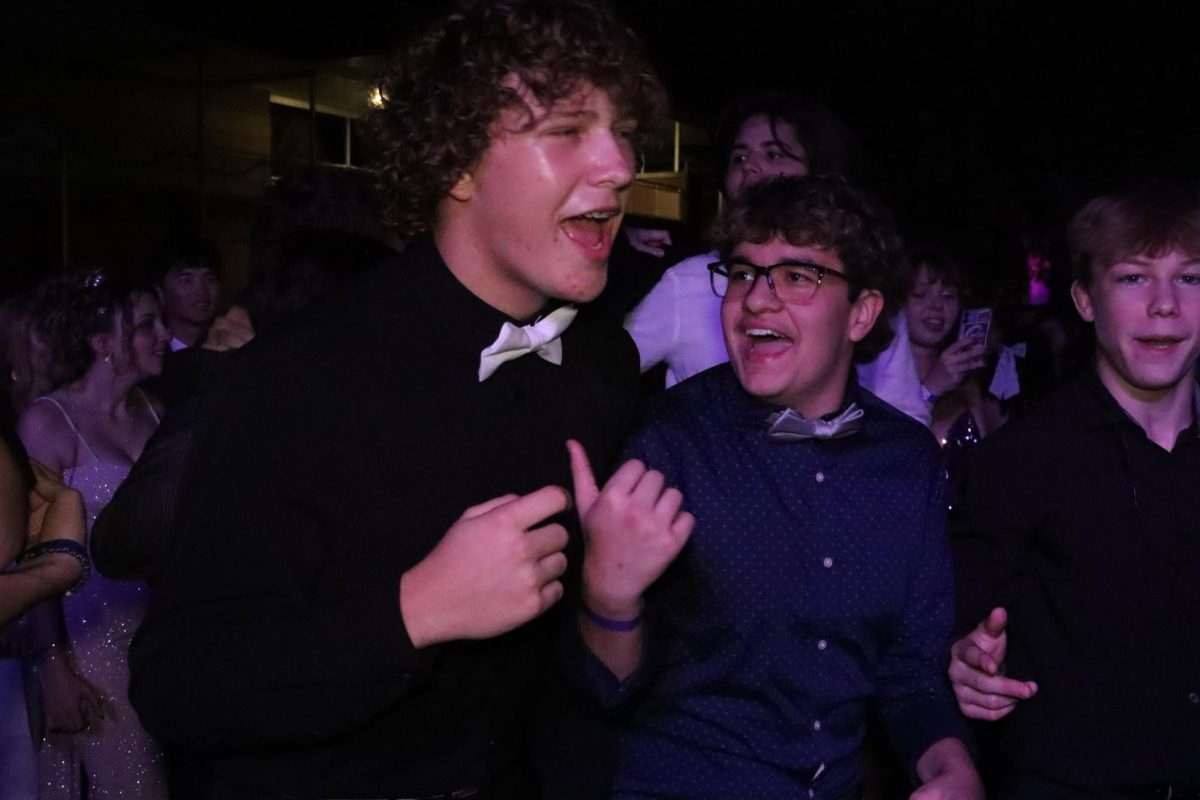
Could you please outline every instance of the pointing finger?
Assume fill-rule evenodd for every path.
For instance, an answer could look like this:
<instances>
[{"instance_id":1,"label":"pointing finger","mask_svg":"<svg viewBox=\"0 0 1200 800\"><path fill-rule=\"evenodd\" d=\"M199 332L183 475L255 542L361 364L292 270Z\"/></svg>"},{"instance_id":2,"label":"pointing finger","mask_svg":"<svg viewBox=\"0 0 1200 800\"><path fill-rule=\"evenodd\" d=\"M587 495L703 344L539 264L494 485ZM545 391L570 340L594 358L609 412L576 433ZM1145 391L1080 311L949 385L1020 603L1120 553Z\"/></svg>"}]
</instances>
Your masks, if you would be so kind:
<instances>
[{"instance_id":1,"label":"pointing finger","mask_svg":"<svg viewBox=\"0 0 1200 800\"><path fill-rule=\"evenodd\" d=\"M513 493L509 493L470 507L463 512L460 519L468 519L483 515L494 509L516 500L519 496Z\"/></svg>"},{"instance_id":2,"label":"pointing finger","mask_svg":"<svg viewBox=\"0 0 1200 800\"><path fill-rule=\"evenodd\" d=\"M575 500L580 516L586 516L599 494L599 490L585 450L582 444L572 439L567 441L567 447L569 452Z\"/></svg>"},{"instance_id":3,"label":"pointing finger","mask_svg":"<svg viewBox=\"0 0 1200 800\"><path fill-rule=\"evenodd\" d=\"M567 510L571 505L571 499L567 492L561 487L549 485L513 500L495 509L492 513L504 514L515 525L526 530L549 517Z\"/></svg>"}]
</instances>

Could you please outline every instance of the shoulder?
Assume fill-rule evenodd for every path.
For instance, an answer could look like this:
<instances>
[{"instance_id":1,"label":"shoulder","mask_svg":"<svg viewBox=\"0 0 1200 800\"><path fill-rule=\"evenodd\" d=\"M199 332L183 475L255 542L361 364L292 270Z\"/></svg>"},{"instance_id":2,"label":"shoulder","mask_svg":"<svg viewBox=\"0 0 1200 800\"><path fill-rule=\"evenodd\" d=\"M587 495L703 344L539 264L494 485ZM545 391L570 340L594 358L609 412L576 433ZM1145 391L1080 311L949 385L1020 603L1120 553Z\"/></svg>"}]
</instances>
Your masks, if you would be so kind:
<instances>
[{"instance_id":1,"label":"shoulder","mask_svg":"<svg viewBox=\"0 0 1200 800\"><path fill-rule=\"evenodd\" d=\"M614 318L585 305L581 309L576 319L563 335L564 345L585 355L589 363L636 381L638 373L638 352L631 334Z\"/></svg>"},{"instance_id":2,"label":"shoulder","mask_svg":"<svg viewBox=\"0 0 1200 800\"><path fill-rule=\"evenodd\" d=\"M742 400L743 391L728 363L723 363L690 377L653 398L648 405L638 428L640 434L673 434L685 438L694 438L702 431L710 429L727 429L725 422L733 404Z\"/></svg>"},{"instance_id":3,"label":"shoulder","mask_svg":"<svg viewBox=\"0 0 1200 800\"><path fill-rule=\"evenodd\" d=\"M354 277L348 284L327 297L323 297L223 360L217 371L220 377L266 388L295 389L293 381L307 388L319 389L345 374L362 373L362 366L380 370L388 351L398 351L404 343L402 332L407 323L423 337L434 334L412 293L405 291L409 267L413 267L414 255L399 255Z\"/></svg>"},{"instance_id":4,"label":"shoulder","mask_svg":"<svg viewBox=\"0 0 1200 800\"><path fill-rule=\"evenodd\" d=\"M718 255L714 252L710 251L685 258L665 271L664 276L669 275L676 278L687 277L693 277L700 274L707 280L709 265L718 259Z\"/></svg>"},{"instance_id":5,"label":"shoulder","mask_svg":"<svg viewBox=\"0 0 1200 800\"><path fill-rule=\"evenodd\" d=\"M1030 410L1004 424L981 443L972 461L1009 460L1013 458L1028 459L1029 468L1046 461L1042 458L1029 458L1029 453L1049 454L1058 444L1073 436L1076 422L1082 403L1090 402L1085 388L1079 381L1072 381L1043 398Z\"/></svg>"},{"instance_id":6,"label":"shoulder","mask_svg":"<svg viewBox=\"0 0 1200 800\"><path fill-rule=\"evenodd\" d=\"M17 434L31 457L58 472L70 466L70 454L74 451L77 434L61 404L61 398L51 395L37 398L21 414L17 424Z\"/></svg>"},{"instance_id":7,"label":"shoulder","mask_svg":"<svg viewBox=\"0 0 1200 800\"><path fill-rule=\"evenodd\" d=\"M882 439L906 448L910 448L928 458L934 458L940 462L940 450L932 433L927 427L870 391L860 388L857 401L866 415L866 430L870 431L872 439Z\"/></svg>"}]
</instances>

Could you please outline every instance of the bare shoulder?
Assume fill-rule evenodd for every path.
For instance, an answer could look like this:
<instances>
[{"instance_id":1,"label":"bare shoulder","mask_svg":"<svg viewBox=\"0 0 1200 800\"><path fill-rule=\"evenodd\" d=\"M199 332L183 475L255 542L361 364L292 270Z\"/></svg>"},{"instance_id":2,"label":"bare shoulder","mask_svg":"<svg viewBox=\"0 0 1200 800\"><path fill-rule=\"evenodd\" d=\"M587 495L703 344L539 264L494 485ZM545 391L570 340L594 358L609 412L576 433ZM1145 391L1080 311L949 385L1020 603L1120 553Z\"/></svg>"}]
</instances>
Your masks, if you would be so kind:
<instances>
[{"instance_id":1,"label":"bare shoulder","mask_svg":"<svg viewBox=\"0 0 1200 800\"><path fill-rule=\"evenodd\" d=\"M17 427L18 434L30 457L59 474L70 465L71 455L74 451L77 437L75 430L62 408L60 399L53 395L38 398L21 413Z\"/></svg>"}]
</instances>

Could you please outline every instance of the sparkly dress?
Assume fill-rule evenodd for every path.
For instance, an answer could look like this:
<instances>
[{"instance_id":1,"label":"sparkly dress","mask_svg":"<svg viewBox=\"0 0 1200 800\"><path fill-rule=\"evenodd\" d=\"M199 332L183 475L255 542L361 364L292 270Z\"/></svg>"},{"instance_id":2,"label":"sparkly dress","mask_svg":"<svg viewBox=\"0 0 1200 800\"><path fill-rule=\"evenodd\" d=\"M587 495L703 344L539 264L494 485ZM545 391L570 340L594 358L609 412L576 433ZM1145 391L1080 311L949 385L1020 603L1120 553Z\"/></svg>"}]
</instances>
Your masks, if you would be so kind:
<instances>
[{"instance_id":1,"label":"sparkly dress","mask_svg":"<svg viewBox=\"0 0 1200 800\"><path fill-rule=\"evenodd\" d=\"M71 647L81 674L104 697L104 719L93 722L91 730L73 734L48 734L39 757L41 800L75 800L82 797L82 773L87 773L88 798L167 798L162 754L153 739L143 730L128 699L128 651L130 642L144 615L148 600L147 586L141 581L113 581L93 572L82 588L63 599L63 609ZM34 402L48 401L60 409L78 439L80 454L88 453L92 461L63 471L63 482L82 494L89 536L93 522L133 466L126 460L101 459L80 433L71 414L50 396ZM141 396L157 422L158 418L148 400Z\"/></svg>"},{"instance_id":2,"label":"sparkly dress","mask_svg":"<svg viewBox=\"0 0 1200 800\"><path fill-rule=\"evenodd\" d=\"M963 470L967 454L979 444L982 438L977 420L969 409L965 411L953 422L940 442L945 460L948 474L953 484L957 485Z\"/></svg>"}]
</instances>

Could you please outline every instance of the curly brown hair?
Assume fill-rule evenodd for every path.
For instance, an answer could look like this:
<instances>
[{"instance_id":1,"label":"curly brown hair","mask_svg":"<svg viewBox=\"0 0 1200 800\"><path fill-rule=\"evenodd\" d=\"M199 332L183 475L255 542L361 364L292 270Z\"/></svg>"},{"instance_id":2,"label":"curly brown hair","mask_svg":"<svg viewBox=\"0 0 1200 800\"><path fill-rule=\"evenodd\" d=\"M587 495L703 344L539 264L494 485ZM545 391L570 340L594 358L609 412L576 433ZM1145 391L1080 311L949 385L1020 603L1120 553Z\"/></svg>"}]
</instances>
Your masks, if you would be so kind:
<instances>
[{"instance_id":1,"label":"curly brown hair","mask_svg":"<svg viewBox=\"0 0 1200 800\"><path fill-rule=\"evenodd\" d=\"M866 362L878 356L890 343L894 334L887 320L899 307L903 294L898 267L902 254L902 244L890 213L873 198L852 186L840 176L783 177L759 183L746 189L713 224L709 235L721 258L729 258L740 243L765 243L778 235L793 245L828 249L836 253L850 279L849 292L851 302L864 290L877 290L883 295L885 312L865 338L855 345L855 361Z\"/></svg>"},{"instance_id":2,"label":"curly brown hair","mask_svg":"<svg viewBox=\"0 0 1200 800\"><path fill-rule=\"evenodd\" d=\"M456 10L401 47L391 59L378 84L384 104L367 118L367 134L379 170L381 194L387 216L401 238L407 242L431 229L438 204L459 179L476 164L491 142L493 124L503 109L524 104L510 77L516 76L545 108L573 94L584 82L606 91L616 106L637 122L640 131L654 127L665 118L666 97L635 35L600 0L462 0Z\"/></svg>"}]
</instances>

